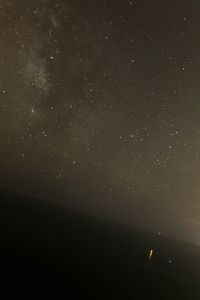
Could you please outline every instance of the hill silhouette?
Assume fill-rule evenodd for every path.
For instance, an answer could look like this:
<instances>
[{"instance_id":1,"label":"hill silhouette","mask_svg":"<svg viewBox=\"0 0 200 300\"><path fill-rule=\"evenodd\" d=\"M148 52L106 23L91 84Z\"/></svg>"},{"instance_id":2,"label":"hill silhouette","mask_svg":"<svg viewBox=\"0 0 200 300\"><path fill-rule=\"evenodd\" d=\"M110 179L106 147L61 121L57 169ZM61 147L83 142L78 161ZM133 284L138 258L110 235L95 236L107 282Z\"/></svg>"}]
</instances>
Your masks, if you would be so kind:
<instances>
[{"instance_id":1,"label":"hill silhouette","mask_svg":"<svg viewBox=\"0 0 200 300\"><path fill-rule=\"evenodd\" d=\"M182 242L169 239L162 236L124 226L70 210L35 199L1 190L0 195L0 260L1 280L0 299L7 299L199 299L200 267L200 251L198 247ZM150 261L149 257L151 248L154 252Z\"/></svg>"}]
</instances>

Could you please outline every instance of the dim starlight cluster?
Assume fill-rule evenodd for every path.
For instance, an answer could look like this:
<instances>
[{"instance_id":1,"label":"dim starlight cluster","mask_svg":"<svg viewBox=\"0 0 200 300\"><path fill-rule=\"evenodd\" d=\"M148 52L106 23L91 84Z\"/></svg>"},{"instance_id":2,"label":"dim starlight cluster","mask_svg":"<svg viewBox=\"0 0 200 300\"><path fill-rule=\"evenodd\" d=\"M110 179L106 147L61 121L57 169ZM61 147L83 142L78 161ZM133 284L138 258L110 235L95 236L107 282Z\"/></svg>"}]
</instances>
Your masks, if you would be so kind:
<instances>
[{"instance_id":1,"label":"dim starlight cluster","mask_svg":"<svg viewBox=\"0 0 200 300\"><path fill-rule=\"evenodd\" d=\"M1 150L0 160L4 177L9 178L13 177L12 183L7 179L1 184L16 187L27 193L23 183L24 178L28 179L27 191L47 193L49 185L64 198L70 188L84 192L92 198L92 202L85 197L80 203L64 203L69 205L100 214L112 213L120 219L136 225L149 227L158 232L167 228L171 220L199 225L200 139L200 104L199 73L200 43L198 38L200 21L196 12L200 5L191 1L174 1L170 3L138 1L120 1L116 3L108 1L50 1L21 1L7 0L0 3L0 37L1 41L0 74L0 126ZM21 178L21 184L15 182L16 178Z\"/></svg>"}]
</instances>

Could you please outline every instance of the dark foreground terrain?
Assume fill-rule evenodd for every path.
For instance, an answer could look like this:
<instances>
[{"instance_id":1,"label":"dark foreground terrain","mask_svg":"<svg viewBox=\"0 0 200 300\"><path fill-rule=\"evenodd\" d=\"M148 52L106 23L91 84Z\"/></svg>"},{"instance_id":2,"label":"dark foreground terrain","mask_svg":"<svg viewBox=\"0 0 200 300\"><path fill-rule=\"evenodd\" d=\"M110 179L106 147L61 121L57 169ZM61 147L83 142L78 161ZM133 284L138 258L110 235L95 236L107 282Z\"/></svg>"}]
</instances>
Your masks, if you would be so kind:
<instances>
[{"instance_id":1,"label":"dark foreground terrain","mask_svg":"<svg viewBox=\"0 0 200 300\"><path fill-rule=\"evenodd\" d=\"M106 222L54 206L47 203L0 191L0 271L1 275L0 288L0 299L129 299L200 299L200 252L199 248L185 243L168 240L161 236L151 234ZM150 249L154 250L151 261L147 259Z\"/></svg>"}]
</instances>

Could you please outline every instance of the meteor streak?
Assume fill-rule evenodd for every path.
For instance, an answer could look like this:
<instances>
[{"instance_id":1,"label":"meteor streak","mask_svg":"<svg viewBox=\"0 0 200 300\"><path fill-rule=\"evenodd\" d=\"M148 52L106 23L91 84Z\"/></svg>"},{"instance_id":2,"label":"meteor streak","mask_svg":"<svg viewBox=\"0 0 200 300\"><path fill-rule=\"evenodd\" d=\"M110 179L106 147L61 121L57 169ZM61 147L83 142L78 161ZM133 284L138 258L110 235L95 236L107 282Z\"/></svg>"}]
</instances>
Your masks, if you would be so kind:
<instances>
[{"instance_id":1,"label":"meteor streak","mask_svg":"<svg viewBox=\"0 0 200 300\"><path fill-rule=\"evenodd\" d=\"M153 255L154 251L152 248L149 253L149 260L151 260Z\"/></svg>"}]
</instances>

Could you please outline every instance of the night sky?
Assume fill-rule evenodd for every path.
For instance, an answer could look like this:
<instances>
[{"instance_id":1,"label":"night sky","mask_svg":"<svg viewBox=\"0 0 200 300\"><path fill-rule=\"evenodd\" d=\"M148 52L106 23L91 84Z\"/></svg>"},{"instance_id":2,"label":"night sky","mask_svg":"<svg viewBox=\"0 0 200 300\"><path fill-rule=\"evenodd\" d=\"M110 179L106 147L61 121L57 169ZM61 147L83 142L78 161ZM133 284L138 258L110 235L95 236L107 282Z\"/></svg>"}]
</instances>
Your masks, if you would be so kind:
<instances>
[{"instance_id":1,"label":"night sky","mask_svg":"<svg viewBox=\"0 0 200 300\"><path fill-rule=\"evenodd\" d=\"M160 234L166 234L197 242L200 229L200 2L196 0L177 0L171 1L151 0L104 0L59 0L2 0L0 5L0 187L33 196L71 208L147 229Z\"/></svg>"}]
</instances>

